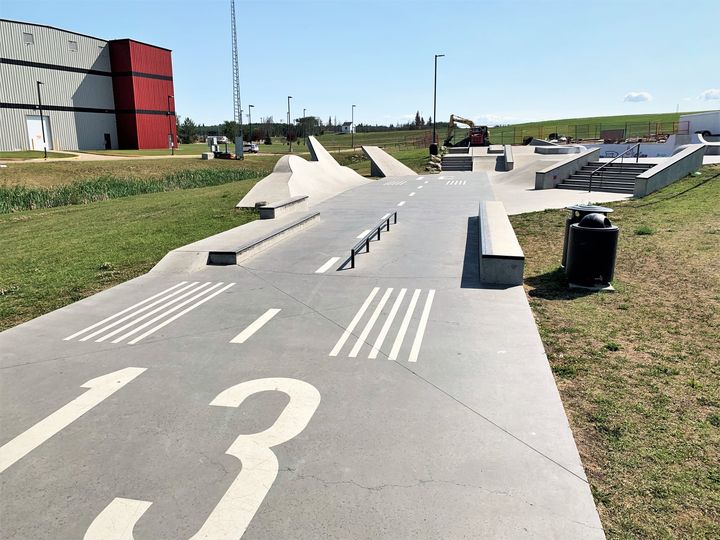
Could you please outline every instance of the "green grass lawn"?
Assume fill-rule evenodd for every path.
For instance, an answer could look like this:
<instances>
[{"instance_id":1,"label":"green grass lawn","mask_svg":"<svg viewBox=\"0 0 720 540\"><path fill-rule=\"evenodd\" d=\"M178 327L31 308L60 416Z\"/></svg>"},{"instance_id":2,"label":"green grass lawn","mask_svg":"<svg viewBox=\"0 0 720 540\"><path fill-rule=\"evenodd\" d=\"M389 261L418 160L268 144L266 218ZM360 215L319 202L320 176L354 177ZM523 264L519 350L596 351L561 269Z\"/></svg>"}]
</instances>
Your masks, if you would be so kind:
<instances>
[{"instance_id":1,"label":"green grass lawn","mask_svg":"<svg viewBox=\"0 0 720 540\"><path fill-rule=\"evenodd\" d=\"M7 168L0 169L0 186L8 186L21 185L37 187L45 187L69 184L73 182L108 176L131 179L138 178L157 178L165 175L182 171L207 170L223 170L246 169L260 171L271 171L279 156L258 156L252 155L243 160L219 160L181 159L131 160L47 162L17 163L9 164Z\"/></svg>"},{"instance_id":2,"label":"green grass lawn","mask_svg":"<svg viewBox=\"0 0 720 540\"><path fill-rule=\"evenodd\" d=\"M45 157L43 151L37 151L25 150L23 151L0 151L0 160L12 161L17 160L21 161L23 160L43 158ZM74 154L48 151L47 156L49 158L72 158L76 156Z\"/></svg>"},{"instance_id":3,"label":"green grass lawn","mask_svg":"<svg viewBox=\"0 0 720 540\"><path fill-rule=\"evenodd\" d=\"M689 177L643 199L610 205L616 210L610 217L621 229L615 280L616 293L588 294L568 291L564 273L559 268L566 211L554 210L510 217L526 255L525 286L576 440L608 538L720 538L720 208L720 167L704 167L700 177Z\"/></svg>"},{"instance_id":4,"label":"green grass lawn","mask_svg":"<svg viewBox=\"0 0 720 540\"><path fill-rule=\"evenodd\" d=\"M142 195L78 206L68 206L46 210L35 210L0 215L0 234L4 253L0 260L0 331L145 273L169 251L175 248L255 219L256 212L234 210L234 206L257 181L247 180L211 187Z\"/></svg>"}]
</instances>

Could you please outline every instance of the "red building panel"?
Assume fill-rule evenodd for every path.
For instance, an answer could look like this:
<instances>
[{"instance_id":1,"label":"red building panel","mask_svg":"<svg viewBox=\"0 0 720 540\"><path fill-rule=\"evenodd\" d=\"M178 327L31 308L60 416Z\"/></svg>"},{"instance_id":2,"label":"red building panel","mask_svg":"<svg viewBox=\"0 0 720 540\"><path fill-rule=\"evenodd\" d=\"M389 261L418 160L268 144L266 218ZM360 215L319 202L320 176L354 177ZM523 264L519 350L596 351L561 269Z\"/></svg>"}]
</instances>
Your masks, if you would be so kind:
<instances>
[{"instance_id":1,"label":"red building panel","mask_svg":"<svg viewBox=\"0 0 720 540\"><path fill-rule=\"evenodd\" d=\"M169 144L169 134L172 134L173 144L177 145L174 93L172 70L171 51L127 39L110 41L110 56L113 75L113 85L119 144L121 148L134 149L168 148Z\"/></svg>"}]
</instances>

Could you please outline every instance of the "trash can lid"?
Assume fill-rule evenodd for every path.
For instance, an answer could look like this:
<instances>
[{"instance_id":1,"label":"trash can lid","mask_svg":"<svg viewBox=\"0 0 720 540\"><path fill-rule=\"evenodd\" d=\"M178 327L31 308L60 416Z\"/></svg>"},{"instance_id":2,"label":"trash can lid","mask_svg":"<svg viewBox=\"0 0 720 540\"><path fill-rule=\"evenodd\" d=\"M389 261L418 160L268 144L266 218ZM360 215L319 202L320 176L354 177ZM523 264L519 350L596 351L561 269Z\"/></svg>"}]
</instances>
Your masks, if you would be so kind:
<instances>
[{"instance_id":1,"label":"trash can lid","mask_svg":"<svg viewBox=\"0 0 720 540\"><path fill-rule=\"evenodd\" d=\"M582 228L594 228L598 229L605 228L609 228L613 227L613 226L609 219L604 215L600 213L590 213L582 218L577 225Z\"/></svg>"},{"instance_id":2,"label":"trash can lid","mask_svg":"<svg viewBox=\"0 0 720 540\"><path fill-rule=\"evenodd\" d=\"M566 206L566 210L577 211L587 213L600 213L605 214L613 212L613 209L605 207L594 205L587 205L580 204L576 205Z\"/></svg>"}]
</instances>

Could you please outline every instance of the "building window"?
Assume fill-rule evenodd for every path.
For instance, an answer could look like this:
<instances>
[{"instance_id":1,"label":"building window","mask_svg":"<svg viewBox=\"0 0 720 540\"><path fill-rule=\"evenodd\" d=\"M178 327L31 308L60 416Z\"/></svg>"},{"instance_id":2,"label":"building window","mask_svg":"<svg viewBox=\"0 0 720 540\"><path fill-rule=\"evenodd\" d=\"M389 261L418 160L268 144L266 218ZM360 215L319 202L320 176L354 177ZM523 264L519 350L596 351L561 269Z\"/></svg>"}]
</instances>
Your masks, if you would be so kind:
<instances>
[{"instance_id":1,"label":"building window","mask_svg":"<svg viewBox=\"0 0 720 540\"><path fill-rule=\"evenodd\" d=\"M69 50L72 51L77 52L78 50L78 45L77 41L73 41L69 40L68 43Z\"/></svg>"},{"instance_id":2,"label":"building window","mask_svg":"<svg viewBox=\"0 0 720 540\"><path fill-rule=\"evenodd\" d=\"M23 32L23 43L27 45L35 44L34 43L34 37L32 33Z\"/></svg>"}]
</instances>

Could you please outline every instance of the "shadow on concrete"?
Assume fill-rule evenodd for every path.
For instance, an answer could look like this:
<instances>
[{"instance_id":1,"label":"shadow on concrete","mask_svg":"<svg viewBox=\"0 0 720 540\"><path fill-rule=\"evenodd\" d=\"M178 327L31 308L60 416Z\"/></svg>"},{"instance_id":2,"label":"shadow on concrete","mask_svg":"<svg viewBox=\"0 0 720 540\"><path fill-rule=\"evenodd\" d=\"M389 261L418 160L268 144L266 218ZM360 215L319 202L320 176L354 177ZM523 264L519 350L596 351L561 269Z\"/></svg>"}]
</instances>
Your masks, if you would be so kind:
<instances>
[{"instance_id":1,"label":"shadow on concrete","mask_svg":"<svg viewBox=\"0 0 720 540\"><path fill-rule=\"evenodd\" d=\"M479 216L470 216L467 221L466 243L464 253L463 268L461 280L461 288L482 288L479 273Z\"/></svg>"},{"instance_id":2,"label":"shadow on concrete","mask_svg":"<svg viewBox=\"0 0 720 540\"><path fill-rule=\"evenodd\" d=\"M570 289L565 271L560 266L554 270L543 274L526 278L525 283L534 288L528 292L528 296L552 300L572 300L592 294L596 294L596 291L585 289Z\"/></svg>"},{"instance_id":3,"label":"shadow on concrete","mask_svg":"<svg viewBox=\"0 0 720 540\"><path fill-rule=\"evenodd\" d=\"M504 163L505 158L504 155L501 155L496 157L495 169L494 170L498 172L506 172L505 167L505 161Z\"/></svg>"}]
</instances>

